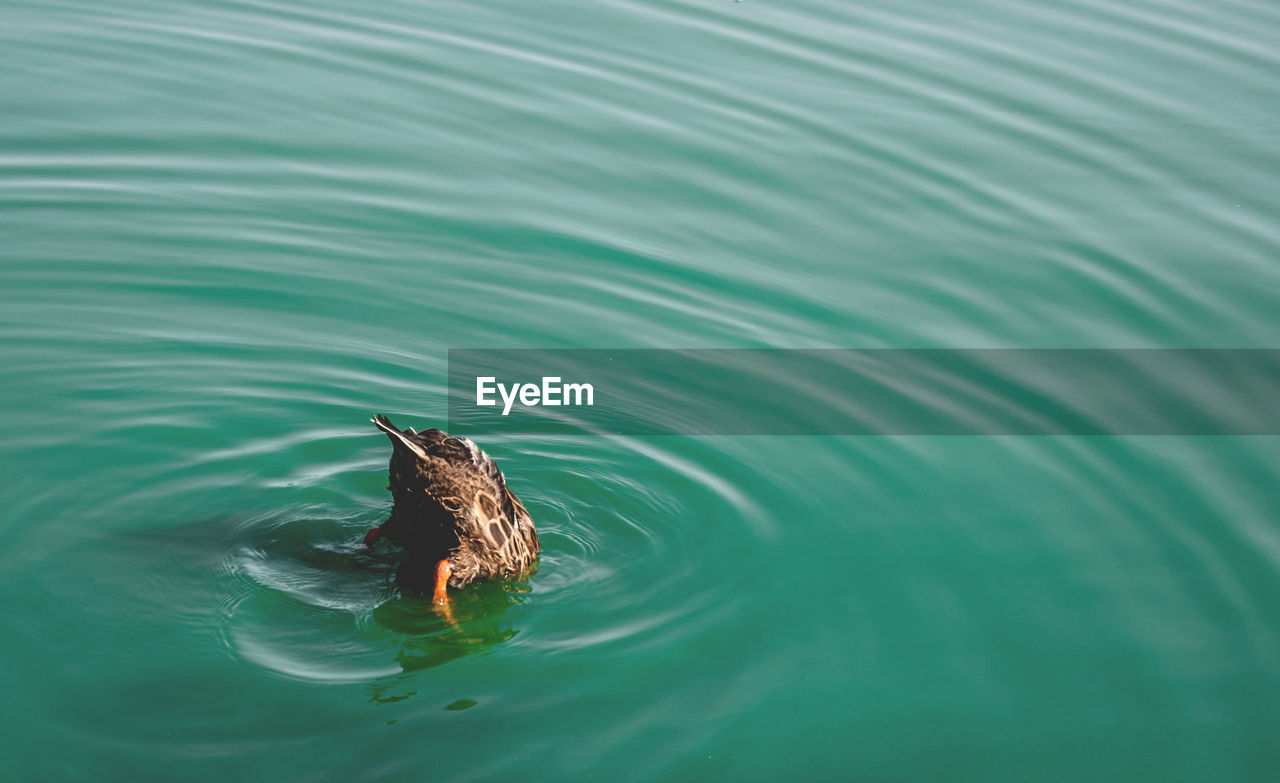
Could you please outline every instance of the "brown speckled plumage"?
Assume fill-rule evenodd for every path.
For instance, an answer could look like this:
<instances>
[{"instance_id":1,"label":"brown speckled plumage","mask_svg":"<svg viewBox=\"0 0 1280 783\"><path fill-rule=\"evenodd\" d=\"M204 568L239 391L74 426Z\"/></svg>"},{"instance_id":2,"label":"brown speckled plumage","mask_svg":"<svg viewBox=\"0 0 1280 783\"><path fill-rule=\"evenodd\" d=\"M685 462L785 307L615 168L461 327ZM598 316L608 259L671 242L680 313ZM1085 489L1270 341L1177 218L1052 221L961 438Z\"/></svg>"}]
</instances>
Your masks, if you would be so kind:
<instances>
[{"instance_id":1,"label":"brown speckled plumage","mask_svg":"<svg viewBox=\"0 0 1280 783\"><path fill-rule=\"evenodd\" d=\"M515 495L507 488L504 477L492 459L466 438L454 437L433 428L417 434L413 429L399 431L385 417L376 416L373 423L390 437L394 447L389 469L394 506L389 519L376 531L410 553L411 562L432 563L446 558L453 569L448 584L458 588L473 581L517 577L529 570L536 561L540 548L532 519Z\"/></svg>"}]
</instances>

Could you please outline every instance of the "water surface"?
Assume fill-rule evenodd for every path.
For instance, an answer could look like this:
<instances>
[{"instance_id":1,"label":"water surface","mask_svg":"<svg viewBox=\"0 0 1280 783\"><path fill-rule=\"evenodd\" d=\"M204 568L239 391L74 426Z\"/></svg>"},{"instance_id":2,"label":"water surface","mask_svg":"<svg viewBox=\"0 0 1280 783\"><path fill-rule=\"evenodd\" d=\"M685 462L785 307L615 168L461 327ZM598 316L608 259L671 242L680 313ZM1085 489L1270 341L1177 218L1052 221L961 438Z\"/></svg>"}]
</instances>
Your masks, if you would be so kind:
<instances>
[{"instance_id":1,"label":"water surface","mask_svg":"<svg viewBox=\"0 0 1280 783\"><path fill-rule=\"evenodd\" d=\"M448 348L1274 348L1278 329L1280 11L1267 2L731 2L335 2L6 0L0 34L0 411L0 533L0 652L6 777L16 780L276 781L846 779L1264 781L1280 771L1280 453L1275 437L572 437L501 435L483 439L540 526L545 556L527 586L480 586L459 597L457 630L396 589L393 562L361 551L360 536L387 514L386 441L366 421L372 411L420 428L443 422Z\"/></svg>"}]
</instances>

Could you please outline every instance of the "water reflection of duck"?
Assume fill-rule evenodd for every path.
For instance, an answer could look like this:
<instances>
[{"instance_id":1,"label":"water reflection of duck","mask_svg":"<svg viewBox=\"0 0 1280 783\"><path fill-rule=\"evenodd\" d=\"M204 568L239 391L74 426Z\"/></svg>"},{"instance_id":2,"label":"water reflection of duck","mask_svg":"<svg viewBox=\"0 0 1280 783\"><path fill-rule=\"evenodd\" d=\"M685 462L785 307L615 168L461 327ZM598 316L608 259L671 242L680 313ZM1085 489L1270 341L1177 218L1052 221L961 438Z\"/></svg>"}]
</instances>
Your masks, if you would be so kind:
<instances>
[{"instance_id":1,"label":"water reflection of duck","mask_svg":"<svg viewBox=\"0 0 1280 783\"><path fill-rule=\"evenodd\" d=\"M443 620L431 611L425 611L421 602L406 596L395 598L380 605L373 611L373 620L379 626L396 633L401 646L394 659L406 672L435 667L459 658L484 652L508 641L518 634L519 630L511 626L507 610L521 601L527 592L528 587L507 583L483 583L454 598L450 620Z\"/></svg>"},{"instance_id":2,"label":"water reflection of duck","mask_svg":"<svg viewBox=\"0 0 1280 783\"><path fill-rule=\"evenodd\" d=\"M456 621L451 621L425 609L421 601L407 596L398 597L379 605L373 612L372 618L376 625L394 633L400 646L394 660L403 668L400 674L380 679L370 684L370 701L383 704L404 701L417 695L421 682L411 676L416 672L443 665L467 656L482 654L511 640L520 632L511 626L507 610L521 601L528 591L528 586L507 582L478 583L468 590L455 596L451 614L456 615ZM450 705L444 709L464 709L475 704L473 700L463 700Z\"/></svg>"},{"instance_id":3,"label":"water reflection of duck","mask_svg":"<svg viewBox=\"0 0 1280 783\"><path fill-rule=\"evenodd\" d=\"M412 428L400 432L383 416L374 416L373 421L394 443L389 469L394 505L388 521L366 533L365 542L369 547L384 538L405 549L408 557L401 572L429 570L435 603L448 606L447 586L459 588L473 581L517 577L530 571L536 561L540 547L531 517L507 485L495 462L467 438L454 437L433 428L417 434Z\"/></svg>"}]
</instances>

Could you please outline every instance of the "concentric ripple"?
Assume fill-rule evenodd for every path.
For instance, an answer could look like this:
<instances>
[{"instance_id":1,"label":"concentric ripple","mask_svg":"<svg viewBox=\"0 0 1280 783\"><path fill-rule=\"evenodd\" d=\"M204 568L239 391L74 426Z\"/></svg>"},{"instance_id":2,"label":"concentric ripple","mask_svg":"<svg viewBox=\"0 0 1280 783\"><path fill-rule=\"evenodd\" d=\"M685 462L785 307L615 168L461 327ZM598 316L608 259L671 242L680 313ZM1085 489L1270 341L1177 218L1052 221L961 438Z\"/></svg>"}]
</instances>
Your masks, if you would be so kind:
<instances>
[{"instance_id":1,"label":"concentric ripple","mask_svg":"<svg viewBox=\"0 0 1280 783\"><path fill-rule=\"evenodd\" d=\"M718 474L713 452L698 459L654 444L620 440L603 455L597 442L524 442L519 462L529 464L511 484L531 487L521 495L538 524L544 550L536 575L528 584L474 585L456 597L455 615L461 627L455 629L434 614L427 599L398 585L395 553L367 552L360 542L364 531L386 518L387 502L379 513L375 499L354 497L327 506L287 506L236 524L223 568L236 577L237 589L223 602L221 626L227 646L238 656L283 676L317 682L368 682L405 669L421 668L509 642L536 655L606 644L638 644L656 633L680 633L681 624L700 624L709 605L731 599L742 576L765 561L762 550L747 556L737 573L707 589L689 590L690 583L717 558L712 544L720 537L767 541L768 521L756 503ZM306 468L339 488L386 468L361 464L359 472L319 465ZM516 638L525 624L537 624L538 634ZM540 605L555 606L554 618L537 615Z\"/></svg>"}]
</instances>

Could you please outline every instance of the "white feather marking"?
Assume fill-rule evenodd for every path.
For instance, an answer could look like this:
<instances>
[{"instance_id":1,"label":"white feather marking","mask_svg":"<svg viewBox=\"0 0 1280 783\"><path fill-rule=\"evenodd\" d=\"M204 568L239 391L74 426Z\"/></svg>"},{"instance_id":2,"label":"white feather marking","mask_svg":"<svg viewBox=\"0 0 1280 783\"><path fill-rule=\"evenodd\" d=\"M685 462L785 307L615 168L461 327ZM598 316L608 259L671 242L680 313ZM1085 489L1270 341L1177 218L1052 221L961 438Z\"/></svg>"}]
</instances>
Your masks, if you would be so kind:
<instances>
[{"instance_id":1,"label":"white feather marking","mask_svg":"<svg viewBox=\"0 0 1280 783\"><path fill-rule=\"evenodd\" d=\"M482 454L476 445L469 439L464 437L463 437L459 439L466 445L469 450L473 465L478 466L480 465Z\"/></svg>"},{"instance_id":2,"label":"white feather marking","mask_svg":"<svg viewBox=\"0 0 1280 783\"><path fill-rule=\"evenodd\" d=\"M403 433L387 425L376 419L372 419L373 423L381 430L390 436L396 439L420 458L427 459L427 455L424 449L419 445L411 440Z\"/></svg>"}]
</instances>

